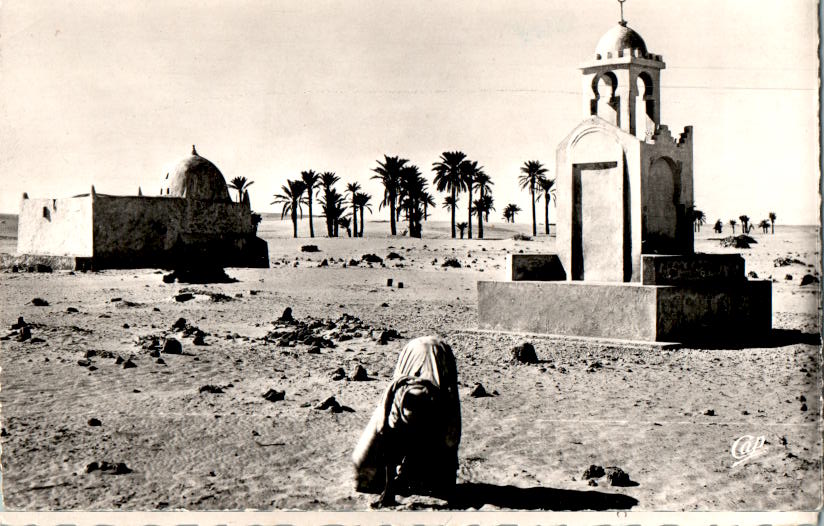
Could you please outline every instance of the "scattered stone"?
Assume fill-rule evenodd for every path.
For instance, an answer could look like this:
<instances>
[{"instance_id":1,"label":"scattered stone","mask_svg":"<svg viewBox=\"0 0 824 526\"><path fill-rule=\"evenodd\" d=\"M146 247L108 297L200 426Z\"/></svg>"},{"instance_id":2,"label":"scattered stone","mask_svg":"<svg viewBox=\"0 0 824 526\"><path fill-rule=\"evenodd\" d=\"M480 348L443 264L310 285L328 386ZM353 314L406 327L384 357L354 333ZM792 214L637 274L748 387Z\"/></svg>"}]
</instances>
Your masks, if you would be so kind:
<instances>
[{"instance_id":1,"label":"scattered stone","mask_svg":"<svg viewBox=\"0 0 824 526\"><path fill-rule=\"evenodd\" d=\"M112 463L105 461L99 463L95 461L86 466L86 473L91 473L97 471L109 472L116 475L127 474L132 472L133 470L129 468L124 462Z\"/></svg>"},{"instance_id":2,"label":"scattered stone","mask_svg":"<svg viewBox=\"0 0 824 526\"><path fill-rule=\"evenodd\" d=\"M125 369L134 368L138 367L137 366L130 358L123 362L123 368Z\"/></svg>"},{"instance_id":3,"label":"scattered stone","mask_svg":"<svg viewBox=\"0 0 824 526\"><path fill-rule=\"evenodd\" d=\"M621 469L622 468L612 466L606 468L607 474L606 472L607 479L610 483L611 486L619 487L623 487L635 485L631 480L628 474Z\"/></svg>"},{"instance_id":4,"label":"scattered stone","mask_svg":"<svg viewBox=\"0 0 824 526\"><path fill-rule=\"evenodd\" d=\"M307 350L308 355L309 354L321 354L321 348L318 346L314 346Z\"/></svg>"},{"instance_id":5,"label":"scattered stone","mask_svg":"<svg viewBox=\"0 0 824 526\"><path fill-rule=\"evenodd\" d=\"M441 267L461 268L461 265L459 261L455 258L447 258L441 265Z\"/></svg>"},{"instance_id":6,"label":"scattered stone","mask_svg":"<svg viewBox=\"0 0 824 526\"><path fill-rule=\"evenodd\" d=\"M81 359L77 361L77 364L83 367L87 367L91 365L91 363L89 360L85 359Z\"/></svg>"},{"instance_id":7,"label":"scattered stone","mask_svg":"<svg viewBox=\"0 0 824 526\"><path fill-rule=\"evenodd\" d=\"M90 426L100 426L103 424L102 423L99 419L92 417L94 418L89 419L87 423Z\"/></svg>"},{"instance_id":8,"label":"scattered stone","mask_svg":"<svg viewBox=\"0 0 824 526\"><path fill-rule=\"evenodd\" d=\"M793 278L794 277L790 274L786 274L785 276L785 280L787 281L791 281Z\"/></svg>"},{"instance_id":9,"label":"scattered stone","mask_svg":"<svg viewBox=\"0 0 824 526\"><path fill-rule=\"evenodd\" d=\"M753 271L749 271L747 275L749 276L747 277L754 279L758 279L758 275L757 273Z\"/></svg>"},{"instance_id":10,"label":"scattered stone","mask_svg":"<svg viewBox=\"0 0 824 526\"><path fill-rule=\"evenodd\" d=\"M387 256L388 261L389 260L394 260L396 259L402 261L406 259L401 255L398 254L394 252L390 252Z\"/></svg>"},{"instance_id":11,"label":"scattered stone","mask_svg":"<svg viewBox=\"0 0 824 526\"><path fill-rule=\"evenodd\" d=\"M535 364L539 362L533 344L526 342L511 349L512 359L518 362L528 364Z\"/></svg>"},{"instance_id":12,"label":"scattered stone","mask_svg":"<svg viewBox=\"0 0 824 526\"><path fill-rule=\"evenodd\" d=\"M111 298L110 301L111 302L113 303L122 301L122 298L120 297L114 297L116 298Z\"/></svg>"},{"instance_id":13,"label":"scattered stone","mask_svg":"<svg viewBox=\"0 0 824 526\"><path fill-rule=\"evenodd\" d=\"M16 330L24 327L28 327L29 325L24 319L22 316L19 316L17 322L11 325L10 328L12 330Z\"/></svg>"},{"instance_id":14,"label":"scattered stone","mask_svg":"<svg viewBox=\"0 0 824 526\"><path fill-rule=\"evenodd\" d=\"M185 330L188 324L186 319L181 317L170 327L174 331L180 331Z\"/></svg>"},{"instance_id":15,"label":"scattered stone","mask_svg":"<svg viewBox=\"0 0 824 526\"><path fill-rule=\"evenodd\" d=\"M329 265L328 259L323 259L319 265L317 266L322 267L328 267Z\"/></svg>"},{"instance_id":16,"label":"scattered stone","mask_svg":"<svg viewBox=\"0 0 824 526\"><path fill-rule=\"evenodd\" d=\"M333 381L338 381L342 380L346 378L346 374L344 368L340 367L333 372L331 377Z\"/></svg>"},{"instance_id":17,"label":"scattered stone","mask_svg":"<svg viewBox=\"0 0 824 526\"><path fill-rule=\"evenodd\" d=\"M477 383L473 389L470 393L470 396L474 398L489 397L493 396L484 389L483 384Z\"/></svg>"},{"instance_id":18,"label":"scattered stone","mask_svg":"<svg viewBox=\"0 0 824 526\"><path fill-rule=\"evenodd\" d=\"M38 297L36 297L31 300L31 303L35 306L48 306L49 304L50 303L46 300Z\"/></svg>"},{"instance_id":19,"label":"scattered stone","mask_svg":"<svg viewBox=\"0 0 824 526\"><path fill-rule=\"evenodd\" d=\"M354 412L354 409L346 406L342 406L335 398L333 395L314 407L317 410L322 410L320 411L330 410L334 413L350 412Z\"/></svg>"},{"instance_id":20,"label":"scattered stone","mask_svg":"<svg viewBox=\"0 0 824 526\"><path fill-rule=\"evenodd\" d=\"M273 402L281 401L285 399L285 391L281 391L273 389L269 389L262 397L268 401Z\"/></svg>"},{"instance_id":21,"label":"scattered stone","mask_svg":"<svg viewBox=\"0 0 824 526\"><path fill-rule=\"evenodd\" d=\"M590 465L585 471L583 475L583 479L588 479L599 478L607 474L602 466L594 465Z\"/></svg>"},{"instance_id":22,"label":"scattered stone","mask_svg":"<svg viewBox=\"0 0 824 526\"><path fill-rule=\"evenodd\" d=\"M810 274L807 274L802 277L800 284L802 286L804 286L812 284L817 284L821 281L820 280L819 278Z\"/></svg>"},{"instance_id":23,"label":"scattered stone","mask_svg":"<svg viewBox=\"0 0 824 526\"><path fill-rule=\"evenodd\" d=\"M85 353L85 358L92 358L98 355L98 352L95 350L87 350Z\"/></svg>"},{"instance_id":24,"label":"scattered stone","mask_svg":"<svg viewBox=\"0 0 824 526\"><path fill-rule=\"evenodd\" d=\"M793 264L805 265L805 263L797 259L792 258L788 256L781 258L776 258L774 261L774 267L780 267L789 266Z\"/></svg>"},{"instance_id":25,"label":"scattered stone","mask_svg":"<svg viewBox=\"0 0 824 526\"><path fill-rule=\"evenodd\" d=\"M119 355L116 357L115 364L118 365L119 365L123 363L124 361L124 359L120 356ZM156 350L155 352L157 352Z\"/></svg>"},{"instance_id":26,"label":"scattered stone","mask_svg":"<svg viewBox=\"0 0 824 526\"><path fill-rule=\"evenodd\" d=\"M359 265L359 261L354 259L350 259L349 263L348 261L348 266L357 266Z\"/></svg>"},{"instance_id":27,"label":"scattered stone","mask_svg":"<svg viewBox=\"0 0 824 526\"><path fill-rule=\"evenodd\" d=\"M351 381L365 381L370 379L366 370L362 365L358 364L354 372L351 377Z\"/></svg>"},{"instance_id":28,"label":"scattered stone","mask_svg":"<svg viewBox=\"0 0 824 526\"><path fill-rule=\"evenodd\" d=\"M205 335L202 331L198 331L195 335L195 336L193 340L193 345L200 346L205 346L206 344L205 339Z\"/></svg>"},{"instance_id":29,"label":"scattered stone","mask_svg":"<svg viewBox=\"0 0 824 526\"><path fill-rule=\"evenodd\" d=\"M716 416L716 414L714 410L713 409L709 409L705 411L704 415L707 416Z\"/></svg>"},{"instance_id":30,"label":"scattered stone","mask_svg":"<svg viewBox=\"0 0 824 526\"><path fill-rule=\"evenodd\" d=\"M597 487L598 485L597 481L593 479L591 479L587 481L589 486Z\"/></svg>"},{"instance_id":31,"label":"scattered stone","mask_svg":"<svg viewBox=\"0 0 824 526\"><path fill-rule=\"evenodd\" d=\"M290 307L286 307L283 312L278 321L285 322L290 322L294 321L294 319L292 313L292 308Z\"/></svg>"},{"instance_id":32,"label":"scattered stone","mask_svg":"<svg viewBox=\"0 0 824 526\"><path fill-rule=\"evenodd\" d=\"M404 283L402 282L398 282L397 287L399 289L403 289L404 287Z\"/></svg>"},{"instance_id":33,"label":"scattered stone","mask_svg":"<svg viewBox=\"0 0 824 526\"><path fill-rule=\"evenodd\" d=\"M320 251L318 247L315 245L304 245L300 248L302 252L307 252L311 253Z\"/></svg>"},{"instance_id":34,"label":"scattered stone","mask_svg":"<svg viewBox=\"0 0 824 526\"><path fill-rule=\"evenodd\" d=\"M374 254L363 254L361 260L367 263L383 263L383 259L378 256Z\"/></svg>"},{"instance_id":35,"label":"scattered stone","mask_svg":"<svg viewBox=\"0 0 824 526\"><path fill-rule=\"evenodd\" d=\"M386 285L388 287L392 287L393 285L393 279L388 277Z\"/></svg>"},{"instance_id":36,"label":"scattered stone","mask_svg":"<svg viewBox=\"0 0 824 526\"><path fill-rule=\"evenodd\" d=\"M194 295L190 293L182 293L175 295L174 299L178 302L185 302L193 299Z\"/></svg>"},{"instance_id":37,"label":"scattered stone","mask_svg":"<svg viewBox=\"0 0 824 526\"><path fill-rule=\"evenodd\" d=\"M157 358L156 361L157 364L164 365L166 364L165 360L162 359L164 358Z\"/></svg>"},{"instance_id":38,"label":"scattered stone","mask_svg":"<svg viewBox=\"0 0 824 526\"><path fill-rule=\"evenodd\" d=\"M214 385L208 384L207 385L201 386L199 390L200 393L205 393L203 392L214 394L224 394L223 387Z\"/></svg>"},{"instance_id":39,"label":"scattered stone","mask_svg":"<svg viewBox=\"0 0 824 526\"><path fill-rule=\"evenodd\" d=\"M20 328L16 340L22 342L30 339L31 337L31 330L29 326L25 326Z\"/></svg>"},{"instance_id":40,"label":"scattered stone","mask_svg":"<svg viewBox=\"0 0 824 526\"><path fill-rule=\"evenodd\" d=\"M167 354L182 354L182 345L177 339L173 338L167 338L164 342L162 353Z\"/></svg>"},{"instance_id":41,"label":"scattered stone","mask_svg":"<svg viewBox=\"0 0 824 526\"><path fill-rule=\"evenodd\" d=\"M807 403L803 403L800 408L800 409L802 412L806 412L808 409L808 408L806 404Z\"/></svg>"},{"instance_id":42,"label":"scattered stone","mask_svg":"<svg viewBox=\"0 0 824 526\"><path fill-rule=\"evenodd\" d=\"M382 303L381 303L380 307L385 308L389 307L389 304L385 302L384 302Z\"/></svg>"},{"instance_id":43,"label":"scattered stone","mask_svg":"<svg viewBox=\"0 0 824 526\"><path fill-rule=\"evenodd\" d=\"M79 312L77 308L73 307L68 307L66 311L68 313L75 313Z\"/></svg>"}]
</instances>

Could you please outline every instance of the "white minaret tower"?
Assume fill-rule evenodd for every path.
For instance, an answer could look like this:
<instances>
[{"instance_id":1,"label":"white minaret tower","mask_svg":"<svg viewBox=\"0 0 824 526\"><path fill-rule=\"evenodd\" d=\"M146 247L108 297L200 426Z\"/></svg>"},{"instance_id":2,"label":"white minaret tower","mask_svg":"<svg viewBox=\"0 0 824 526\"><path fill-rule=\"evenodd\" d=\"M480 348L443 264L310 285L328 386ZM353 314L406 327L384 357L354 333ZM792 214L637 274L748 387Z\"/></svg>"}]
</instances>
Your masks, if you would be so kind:
<instances>
[{"instance_id":1,"label":"white minaret tower","mask_svg":"<svg viewBox=\"0 0 824 526\"><path fill-rule=\"evenodd\" d=\"M627 0L618 0L621 7L621 20L599 40L594 59L579 66L582 72L583 114L584 118L596 115L627 132L643 140L650 138L660 124L660 71L666 67L661 56L649 53L641 36L628 26L623 16L623 3Z\"/></svg>"}]
</instances>

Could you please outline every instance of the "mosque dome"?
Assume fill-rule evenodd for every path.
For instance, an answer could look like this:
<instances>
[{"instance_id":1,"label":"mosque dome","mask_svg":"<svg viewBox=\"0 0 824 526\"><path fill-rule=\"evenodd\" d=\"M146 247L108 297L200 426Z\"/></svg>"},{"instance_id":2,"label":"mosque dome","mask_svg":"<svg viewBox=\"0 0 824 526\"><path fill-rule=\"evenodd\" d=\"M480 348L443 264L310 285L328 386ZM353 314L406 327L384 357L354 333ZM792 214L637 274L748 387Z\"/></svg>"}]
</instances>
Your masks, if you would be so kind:
<instances>
[{"instance_id":1,"label":"mosque dome","mask_svg":"<svg viewBox=\"0 0 824 526\"><path fill-rule=\"evenodd\" d=\"M599 41L596 48L596 54L601 56L601 58L616 57L623 51L623 55L635 55L643 57L647 55L647 50L646 45L642 37L635 31L627 26L625 22L622 22L612 28L603 35Z\"/></svg>"},{"instance_id":2,"label":"mosque dome","mask_svg":"<svg viewBox=\"0 0 824 526\"><path fill-rule=\"evenodd\" d=\"M181 160L171 173L167 175L168 186L164 194L173 197L181 197L200 200L223 201L231 201L226 182L220 170L210 161L200 156L193 146L191 155Z\"/></svg>"}]
</instances>

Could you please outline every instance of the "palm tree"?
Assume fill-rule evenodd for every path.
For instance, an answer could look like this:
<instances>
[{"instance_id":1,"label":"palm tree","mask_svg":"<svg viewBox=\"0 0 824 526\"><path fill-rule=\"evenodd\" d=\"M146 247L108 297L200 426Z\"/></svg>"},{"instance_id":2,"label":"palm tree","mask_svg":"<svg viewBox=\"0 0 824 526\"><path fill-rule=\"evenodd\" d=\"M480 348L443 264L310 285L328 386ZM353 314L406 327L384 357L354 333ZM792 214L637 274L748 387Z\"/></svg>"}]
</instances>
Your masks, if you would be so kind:
<instances>
[{"instance_id":1,"label":"palm tree","mask_svg":"<svg viewBox=\"0 0 824 526\"><path fill-rule=\"evenodd\" d=\"M274 201L270 204L283 204L281 219L285 217L287 213L290 213L293 224L293 234L294 238L298 238L298 211L302 217L301 198L305 190L305 183L301 180L287 180L287 185L282 186L282 194L274 194Z\"/></svg>"},{"instance_id":2,"label":"palm tree","mask_svg":"<svg viewBox=\"0 0 824 526\"><path fill-rule=\"evenodd\" d=\"M367 208L372 214L372 209L369 203L371 199L371 195L361 192L357 192L354 196L353 201L357 208L360 212L360 231L355 235L362 238L363 237L364 223L364 208Z\"/></svg>"},{"instance_id":3,"label":"palm tree","mask_svg":"<svg viewBox=\"0 0 824 526\"><path fill-rule=\"evenodd\" d=\"M493 184L489 175L481 168L475 171L474 176L474 183L476 184L479 191L479 197L476 202L483 204L488 203L491 207L491 200L487 200L487 198L491 192L491 185ZM478 238L482 240L484 236L483 229L483 223L484 219L488 221L488 217L489 209L486 209L485 214L478 214Z\"/></svg>"},{"instance_id":4,"label":"palm tree","mask_svg":"<svg viewBox=\"0 0 824 526\"><path fill-rule=\"evenodd\" d=\"M378 167L371 170L377 174L371 178L380 180L384 187L384 197L382 201L379 205L379 209L383 206L389 206L390 212L390 232L392 236L396 235L396 209L398 188L402 170L409 160L405 159L384 155L384 162L377 161Z\"/></svg>"},{"instance_id":5,"label":"palm tree","mask_svg":"<svg viewBox=\"0 0 824 526\"><path fill-rule=\"evenodd\" d=\"M734 219L730 219L729 221L729 225L731 226L733 235L735 232L735 227L737 223Z\"/></svg>"},{"instance_id":6,"label":"palm tree","mask_svg":"<svg viewBox=\"0 0 824 526\"><path fill-rule=\"evenodd\" d=\"M358 182L347 183L346 191L350 194L352 215L352 219L353 229L357 238L358 229L357 206L355 200L356 195L360 190L361 188Z\"/></svg>"},{"instance_id":7,"label":"palm tree","mask_svg":"<svg viewBox=\"0 0 824 526\"><path fill-rule=\"evenodd\" d=\"M344 197L338 193L336 189L331 188L329 192L324 193L319 200L327 222L327 233L329 237L337 237L338 219L343 216L345 210L344 203Z\"/></svg>"},{"instance_id":8,"label":"palm tree","mask_svg":"<svg viewBox=\"0 0 824 526\"><path fill-rule=\"evenodd\" d=\"M323 192L323 196L322 200L326 221L328 237L334 237L336 218L329 215L329 211L334 212L334 205L336 202L332 194L338 195L335 189L333 188L335 183L339 182L339 179L334 172L325 172L320 175L320 181Z\"/></svg>"},{"instance_id":9,"label":"palm tree","mask_svg":"<svg viewBox=\"0 0 824 526\"><path fill-rule=\"evenodd\" d=\"M319 180L320 175L311 170L301 172L301 177L306 187L306 202L308 205L309 225L310 231L310 237L314 238L313 215L313 207L312 207L314 198L313 191Z\"/></svg>"},{"instance_id":10,"label":"palm tree","mask_svg":"<svg viewBox=\"0 0 824 526\"><path fill-rule=\"evenodd\" d=\"M719 218L714 225L714 230L715 232L720 234L722 232L723 228L723 224L721 220Z\"/></svg>"},{"instance_id":11,"label":"palm tree","mask_svg":"<svg viewBox=\"0 0 824 526\"><path fill-rule=\"evenodd\" d=\"M537 235L537 228L535 208L535 192L538 178L547 173L547 170L542 163L537 161L526 161L520 170L522 174L519 178L521 189L529 189L531 199L532 209L533 237ZM513 221L514 223L514 214Z\"/></svg>"},{"instance_id":12,"label":"palm tree","mask_svg":"<svg viewBox=\"0 0 824 526\"><path fill-rule=\"evenodd\" d=\"M706 217L703 211L693 208L692 213L693 220L694 226L694 232L700 232L700 228L706 221Z\"/></svg>"},{"instance_id":13,"label":"palm tree","mask_svg":"<svg viewBox=\"0 0 824 526\"><path fill-rule=\"evenodd\" d=\"M465 230L467 227L467 222L461 222L456 225L460 232L460 238L463 239Z\"/></svg>"},{"instance_id":14,"label":"palm tree","mask_svg":"<svg viewBox=\"0 0 824 526\"><path fill-rule=\"evenodd\" d=\"M760 222L758 226L762 229L762 233L766 233L765 234L769 231L770 227L770 221L767 219L765 219Z\"/></svg>"},{"instance_id":15,"label":"palm tree","mask_svg":"<svg viewBox=\"0 0 824 526\"><path fill-rule=\"evenodd\" d=\"M548 237L550 234L550 229L548 215L548 209L549 201L551 200L555 203L557 203L555 188L555 180L542 175L537 180L538 185L543 192L543 195L545 203L545 232Z\"/></svg>"},{"instance_id":16,"label":"palm tree","mask_svg":"<svg viewBox=\"0 0 824 526\"><path fill-rule=\"evenodd\" d=\"M520 207L516 204L510 203L505 208L503 213L505 218L508 222L515 223L515 217L517 213L521 211Z\"/></svg>"},{"instance_id":17,"label":"palm tree","mask_svg":"<svg viewBox=\"0 0 824 526\"><path fill-rule=\"evenodd\" d=\"M422 229L421 220L423 216L423 204L428 183L421 173L418 167L414 165L408 165L402 170L399 191L399 200L409 223L409 233L410 237L422 238Z\"/></svg>"},{"instance_id":18,"label":"palm tree","mask_svg":"<svg viewBox=\"0 0 824 526\"><path fill-rule=\"evenodd\" d=\"M774 234L774 224L777 217L775 213L773 212L769 212L768 216L771 224L771 234Z\"/></svg>"},{"instance_id":19,"label":"palm tree","mask_svg":"<svg viewBox=\"0 0 824 526\"><path fill-rule=\"evenodd\" d=\"M483 217L487 222L490 211L494 209L492 196L487 194L483 196L483 198L480 197L474 201L474 214L478 217L479 231L478 239L483 239Z\"/></svg>"},{"instance_id":20,"label":"palm tree","mask_svg":"<svg viewBox=\"0 0 824 526\"><path fill-rule=\"evenodd\" d=\"M464 163L466 163L466 156L463 152L457 151L447 152L442 153L439 161L432 164L436 174L434 180L437 190L441 192L450 192L452 198L451 203L451 232L452 238L456 238L455 225L455 211L457 204L457 194L466 189L464 174Z\"/></svg>"},{"instance_id":21,"label":"palm tree","mask_svg":"<svg viewBox=\"0 0 824 526\"><path fill-rule=\"evenodd\" d=\"M431 207L437 207L436 202L434 197L429 191L424 191L422 198L423 210L423 219L425 222L428 218L428 209L431 205Z\"/></svg>"},{"instance_id":22,"label":"palm tree","mask_svg":"<svg viewBox=\"0 0 824 526\"><path fill-rule=\"evenodd\" d=\"M347 232L348 237L352 237L352 232L350 228L350 221L349 217L344 216L338 218L336 224L343 227Z\"/></svg>"},{"instance_id":23,"label":"palm tree","mask_svg":"<svg viewBox=\"0 0 824 526\"><path fill-rule=\"evenodd\" d=\"M233 189L237 191L238 195L238 202L241 202L241 197L244 191L255 182L251 181L244 177L234 177L230 182L228 186Z\"/></svg>"},{"instance_id":24,"label":"palm tree","mask_svg":"<svg viewBox=\"0 0 824 526\"><path fill-rule=\"evenodd\" d=\"M741 222L742 226L742 233L749 233L749 228L748 226L750 219L747 215L742 215L738 217Z\"/></svg>"},{"instance_id":25,"label":"palm tree","mask_svg":"<svg viewBox=\"0 0 824 526\"><path fill-rule=\"evenodd\" d=\"M463 163L462 170L464 184L467 190L468 212L468 233L467 237L472 240L472 227L473 205L473 201L474 187L477 175L483 172L483 167L479 166L478 165L477 161L468 161Z\"/></svg>"}]
</instances>

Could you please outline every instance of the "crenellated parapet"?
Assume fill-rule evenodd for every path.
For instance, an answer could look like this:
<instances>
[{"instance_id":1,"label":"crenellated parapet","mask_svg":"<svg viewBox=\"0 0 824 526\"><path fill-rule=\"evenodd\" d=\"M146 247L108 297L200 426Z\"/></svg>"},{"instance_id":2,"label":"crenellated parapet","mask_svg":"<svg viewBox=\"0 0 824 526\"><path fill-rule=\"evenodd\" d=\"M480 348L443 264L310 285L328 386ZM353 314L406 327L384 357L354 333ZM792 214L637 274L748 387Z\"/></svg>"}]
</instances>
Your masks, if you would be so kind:
<instances>
[{"instance_id":1,"label":"crenellated parapet","mask_svg":"<svg viewBox=\"0 0 824 526\"><path fill-rule=\"evenodd\" d=\"M649 142L658 145L671 145L677 148L691 147L693 135L693 126L686 126L677 139L672 134L667 125L660 125L650 137Z\"/></svg>"}]
</instances>

